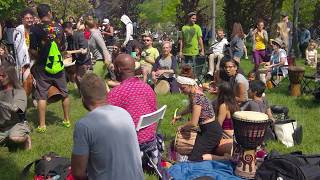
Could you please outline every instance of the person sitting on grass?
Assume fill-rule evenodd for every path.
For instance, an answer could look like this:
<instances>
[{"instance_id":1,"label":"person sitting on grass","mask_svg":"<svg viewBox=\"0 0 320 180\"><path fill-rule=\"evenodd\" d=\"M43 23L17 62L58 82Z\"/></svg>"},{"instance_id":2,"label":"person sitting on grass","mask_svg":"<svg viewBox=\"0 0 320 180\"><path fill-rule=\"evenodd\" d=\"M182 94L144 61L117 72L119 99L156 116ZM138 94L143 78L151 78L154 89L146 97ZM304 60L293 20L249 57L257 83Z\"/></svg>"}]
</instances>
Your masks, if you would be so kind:
<instances>
[{"instance_id":1,"label":"person sitting on grass","mask_svg":"<svg viewBox=\"0 0 320 180\"><path fill-rule=\"evenodd\" d=\"M307 65L310 65L311 67L316 68L318 55L317 50L317 44L314 42L310 42L307 49L306 50L305 55L306 53L306 60L305 64Z\"/></svg>"},{"instance_id":2,"label":"person sitting on grass","mask_svg":"<svg viewBox=\"0 0 320 180\"><path fill-rule=\"evenodd\" d=\"M172 47L171 42L167 41L163 43L162 48L162 54L157 58L152 70L152 79L155 84L158 80L167 80L170 85L170 92L173 93L179 93L179 88L177 83L175 77L177 66L177 61L175 57L171 54L171 51Z\"/></svg>"},{"instance_id":3,"label":"person sitting on grass","mask_svg":"<svg viewBox=\"0 0 320 180\"><path fill-rule=\"evenodd\" d=\"M224 136L225 134L227 138L232 138L233 136L233 131L232 114L240 109L236 101L236 98L233 90L229 83L225 82L222 82L218 87L217 110L216 108L216 112L217 116L216 118L222 127L224 132Z\"/></svg>"},{"instance_id":4,"label":"person sitting on grass","mask_svg":"<svg viewBox=\"0 0 320 180\"><path fill-rule=\"evenodd\" d=\"M5 66L1 65L0 68L0 145L19 144L24 144L24 149L31 149L31 139L29 135L30 131L30 128L25 118L25 113L27 106L27 97L25 91L21 86L18 79L16 71L14 66Z\"/></svg>"},{"instance_id":5,"label":"person sitting on grass","mask_svg":"<svg viewBox=\"0 0 320 180\"><path fill-rule=\"evenodd\" d=\"M92 73L88 73L82 78L80 89L82 101L85 108L90 112L76 123L73 136L73 143L74 141L71 164L73 176L78 180L87 179L104 180L108 179L117 180L124 180L131 179L142 180L144 177L142 169L141 156L134 124L130 115L127 111L119 107L109 105L105 102L106 92L105 82L97 75Z\"/></svg>"},{"instance_id":6,"label":"person sitting on grass","mask_svg":"<svg viewBox=\"0 0 320 180\"><path fill-rule=\"evenodd\" d=\"M273 117L272 112L267 100L263 97L264 92L266 87L264 83L262 81L258 80L254 80L249 83L249 90L248 92L250 100L244 105L243 109L247 111L252 111L261 112L267 114L269 118L270 119L274 121L276 120Z\"/></svg>"},{"instance_id":7,"label":"person sitting on grass","mask_svg":"<svg viewBox=\"0 0 320 180\"><path fill-rule=\"evenodd\" d=\"M215 114L212 106L209 101L209 100L199 87L198 87L193 75L191 68L192 67L188 65L183 66L181 71L181 75L177 77L180 89L183 93L189 96L189 105L184 111L180 112L177 116L172 119L173 124L177 121L183 116L191 113L191 119L180 128L183 130L188 130L193 128L200 127L201 133L199 131L197 134L194 146L192 151L187 160L194 161L201 161L210 158L218 160L219 159L223 159L223 157L212 155L216 151L222 137L223 131L219 123L215 118ZM205 157L209 155L211 157Z\"/></svg>"}]
</instances>

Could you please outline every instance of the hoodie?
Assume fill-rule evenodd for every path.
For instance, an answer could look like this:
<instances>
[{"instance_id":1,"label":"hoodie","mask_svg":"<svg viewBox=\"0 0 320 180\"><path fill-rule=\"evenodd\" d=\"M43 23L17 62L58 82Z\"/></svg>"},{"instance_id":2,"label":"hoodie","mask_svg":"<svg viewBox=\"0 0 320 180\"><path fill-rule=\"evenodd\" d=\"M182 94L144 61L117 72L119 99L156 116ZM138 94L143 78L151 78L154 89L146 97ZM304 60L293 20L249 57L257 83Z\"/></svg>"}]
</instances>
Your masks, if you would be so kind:
<instances>
[{"instance_id":1,"label":"hoodie","mask_svg":"<svg viewBox=\"0 0 320 180\"><path fill-rule=\"evenodd\" d=\"M126 25L126 36L125 40L123 44L123 46L126 46L129 41L132 40L133 40L133 26L132 22L128 16L126 15L122 15L120 20Z\"/></svg>"}]
</instances>

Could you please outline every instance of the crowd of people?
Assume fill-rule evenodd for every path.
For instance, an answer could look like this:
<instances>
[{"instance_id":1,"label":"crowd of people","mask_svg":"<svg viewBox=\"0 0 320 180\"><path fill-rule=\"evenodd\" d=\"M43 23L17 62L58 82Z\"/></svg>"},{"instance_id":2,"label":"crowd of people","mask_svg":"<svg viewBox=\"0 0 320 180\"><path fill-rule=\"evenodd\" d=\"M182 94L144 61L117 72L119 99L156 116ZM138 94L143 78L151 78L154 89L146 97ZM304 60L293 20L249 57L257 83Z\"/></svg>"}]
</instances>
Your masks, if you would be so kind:
<instances>
[{"instance_id":1,"label":"crowd of people","mask_svg":"<svg viewBox=\"0 0 320 180\"><path fill-rule=\"evenodd\" d=\"M62 23L55 21L49 5L41 4L36 8L37 13L32 9L26 9L21 14L21 24L15 28L7 26L5 30L6 41L0 45L0 144L23 144L25 149L31 149L30 127L26 118L27 98L32 98L38 110L39 124L36 130L39 134L47 131L46 120L46 110L51 88L55 86L61 97L63 116L62 126L71 128L70 101L68 94L67 81L74 82L79 91L83 105L90 112L75 123L72 156L72 172L76 179L127 179L144 179L141 159L140 148L156 141L156 125L150 126L139 131L135 130L141 116L154 112L158 109L156 95L153 88L159 81L164 80L170 84L170 93L183 93L189 97L189 105L172 119L173 124L183 116L191 113L191 119L178 129L188 130L195 127L199 129L192 152L187 159L191 161L197 161L223 159L230 159L232 148L233 127L232 118L233 113L240 110L255 111L267 114L270 119L274 120L265 94L266 82L279 75L285 77L288 73L288 55L292 46L292 25L286 13L282 14L282 19L275 28L277 35L270 40L263 21L259 20L254 28L246 36L240 23L235 23L228 40L222 28L217 28L216 39L209 49L207 78L210 82L209 92L218 96L212 102L207 96L206 89L198 80L199 73L195 69L198 57L206 54L201 28L196 24L197 14L193 12L188 14L188 23L182 27L178 55L172 54L172 41L166 38L161 45L161 53L153 44L153 35L146 33L141 35L143 43L139 41L131 20L127 15L123 15L120 19L126 29L124 42L117 42L115 38L115 30L108 18L103 20L100 27L92 16L78 18L78 22L72 17ZM311 40L310 33L302 24L299 43L302 55L308 65L315 67L317 63L317 44ZM240 68L241 60L245 52L244 38L252 38L252 48L253 78L248 80ZM65 70L69 66L63 61L70 57L76 70L72 73ZM267 70L267 79L260 79L259 74L261 69ZM228 146L220 147L222 138L232 143Z\"/></svg>"}]
</instances>

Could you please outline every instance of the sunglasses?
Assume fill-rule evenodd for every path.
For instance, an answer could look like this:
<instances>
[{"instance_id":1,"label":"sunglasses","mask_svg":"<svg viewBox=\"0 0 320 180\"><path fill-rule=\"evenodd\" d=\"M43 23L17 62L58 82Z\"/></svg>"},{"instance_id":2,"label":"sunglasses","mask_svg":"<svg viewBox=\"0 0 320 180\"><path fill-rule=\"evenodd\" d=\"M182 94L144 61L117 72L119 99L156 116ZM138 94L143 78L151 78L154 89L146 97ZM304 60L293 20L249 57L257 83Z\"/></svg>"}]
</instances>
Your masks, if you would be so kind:
<instances>
[{"instance_id":1,"label":"sunglasses","mask_svg":"<svg viewBox=\"0 0 320 180\"><path fill-rule=\"evenodd\" d=\"M118 50L118 48L113 48L113 50Z\"/></svg>"},{"instance_id":2,"label":"sunglasses","mask_svg":"<svg viewBox=\"0 0 320 180\"><path fill-rule=\"evenodd\" d=\"M144 39L145 42L150 42L152 40L148 39Z\"/></svg>"}]
</instances>

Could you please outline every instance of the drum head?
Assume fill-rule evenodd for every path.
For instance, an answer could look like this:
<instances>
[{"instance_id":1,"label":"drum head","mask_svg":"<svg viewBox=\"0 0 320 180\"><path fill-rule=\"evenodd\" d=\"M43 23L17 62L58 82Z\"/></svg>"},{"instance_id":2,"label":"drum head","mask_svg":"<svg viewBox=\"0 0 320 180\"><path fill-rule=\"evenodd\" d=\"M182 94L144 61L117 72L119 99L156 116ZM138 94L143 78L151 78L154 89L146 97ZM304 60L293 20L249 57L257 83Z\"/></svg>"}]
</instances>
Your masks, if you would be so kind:
<instances>
[{"instance_id":1,"label":"drum head","mask_svg":"<svg viewBox=\"0 0 320 180\"><path fill-rule=\"evenodd\" d=\"M74 59L70 58L67 58L63 60L63 63L65 67L67 67L75 65L75 60L73 63L72 60Z\"/></svg>"},{"instance_id":2,"label":"drum head","mask_svg":"<svg viewBox=\"0 0 320 180\"><path fill-rule=\"evenodd\" d=\"M267 114L259 112L249 111L238 111L234 113L232 117L236 120L244 121L249 122L256 122L256 123L268 121L269 119Z\"/></svg>"},{"instance_id":3,"label":"drum head","mask_svg":"<svg viewBox=\"0 0 320 180\"><path fill-rule=\"evenodd\" d=\"M166 94L170 92L170 84L165 80L160 80L156 85L154 89L155 93L158 95L162 95Z\"/></svg>"}]
</instances>

